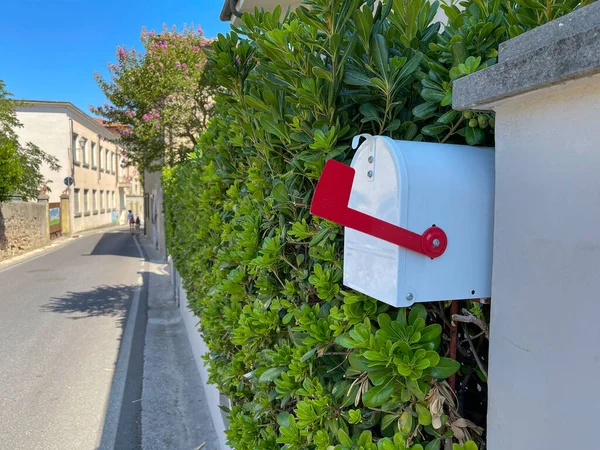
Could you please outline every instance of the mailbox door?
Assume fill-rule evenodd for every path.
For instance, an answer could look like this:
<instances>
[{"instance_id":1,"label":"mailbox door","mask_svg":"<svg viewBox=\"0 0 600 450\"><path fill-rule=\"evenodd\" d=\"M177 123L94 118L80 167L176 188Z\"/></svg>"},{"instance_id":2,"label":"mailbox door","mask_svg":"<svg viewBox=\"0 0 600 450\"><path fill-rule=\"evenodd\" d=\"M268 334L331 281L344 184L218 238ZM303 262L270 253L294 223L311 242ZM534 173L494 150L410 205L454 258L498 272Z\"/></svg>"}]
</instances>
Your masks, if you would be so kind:
<instances>
[{"instance_id":1,"label":"mailbox door","mask_svg":"<svg viewBox=\"0 0 600 450\"><path fill-rule=\"evenodd\" d=\"M385 139L368 136L357 151L351 165L356 171L349 203L349 207L398 226L406 227L408 186L406 168L401 154L394 151L393 142ZM413 303L399 296L399 286L405 287L405 277L406 251L396 245L352 229L345 227L344 258L344 285L394 306L407 306Z\"/></svg>"},{"instance_id":2,"label":"mailbox door","mask_svg":"<svg viewBox=\"0 0 600 450\"><path fill-rule=\"evenodd\" d=\"M401 155L408 169L411 184L408 193L408 204L409 208L407 228L419 232L435 224L443 229L448 237L448 245L444 255L432 260L414 252L406 251L406 276L407 284L399 294L400 298L407 296L418 302L490 297L493 231L494 182L494 154L493 149L460 145L401 141L393 141L397 153Z\"/></svg>"}]
</instances>

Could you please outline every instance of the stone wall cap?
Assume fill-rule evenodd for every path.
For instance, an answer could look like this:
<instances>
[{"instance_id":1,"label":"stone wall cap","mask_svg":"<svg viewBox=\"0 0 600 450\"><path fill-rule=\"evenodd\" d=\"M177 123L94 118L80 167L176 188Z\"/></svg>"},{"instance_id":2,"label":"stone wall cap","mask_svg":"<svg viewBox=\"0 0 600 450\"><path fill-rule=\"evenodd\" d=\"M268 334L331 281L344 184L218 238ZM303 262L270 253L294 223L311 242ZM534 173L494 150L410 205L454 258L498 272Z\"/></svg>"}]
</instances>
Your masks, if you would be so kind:
<instances>
[{"instance_id":1,"label":"stone wall cap","mask_svg":"<svg viewBox=\"0 0 600 450\"><path fill-rule=\"evenodd\" d=\"M499 49L499 62L505 62L516 59L531 51L538 49L593 28L600 26L600 3L593 3L590 5L579 9L573 12L527 32L500 44Z\"/></svg>"},{"instance_id":2,"label":"stone wall cap","mask_svg":"<svg viewBox=\"0 0 600 450\"><path fill-rule=\"evenodd\" d=\"M500 62L493 66L453 82L453 108L457 110L490 110L500 101L522 94L600 72L600 1L569 14L508 41L501 47Z\"/></svg>"}]
</instances>

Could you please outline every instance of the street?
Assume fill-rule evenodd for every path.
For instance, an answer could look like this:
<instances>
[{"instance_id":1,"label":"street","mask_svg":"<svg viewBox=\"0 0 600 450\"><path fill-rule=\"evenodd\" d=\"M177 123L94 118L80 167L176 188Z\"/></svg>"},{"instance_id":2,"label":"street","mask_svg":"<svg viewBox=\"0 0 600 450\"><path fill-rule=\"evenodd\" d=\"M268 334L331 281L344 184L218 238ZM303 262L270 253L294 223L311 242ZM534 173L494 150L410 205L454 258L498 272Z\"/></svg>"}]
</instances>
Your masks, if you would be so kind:
<instances>
[{"instance_id":1,"label":"street","mask_svg":"<svg viewBox=\"0 0 600 450\"><path fill-rule=\"evenodd\" d=\"M135 448L140 441L140 405L135 401L141 390L145 320L128 320L128 311L145 318L143 300L139 303L142 254L133 236L128 231L112 230L82 237L39 257L0 271L0 449L58 449ZM122 338L129 341L118 354ZM124 393L132 401L122 402Z\"/></svg>"}]
</instances>

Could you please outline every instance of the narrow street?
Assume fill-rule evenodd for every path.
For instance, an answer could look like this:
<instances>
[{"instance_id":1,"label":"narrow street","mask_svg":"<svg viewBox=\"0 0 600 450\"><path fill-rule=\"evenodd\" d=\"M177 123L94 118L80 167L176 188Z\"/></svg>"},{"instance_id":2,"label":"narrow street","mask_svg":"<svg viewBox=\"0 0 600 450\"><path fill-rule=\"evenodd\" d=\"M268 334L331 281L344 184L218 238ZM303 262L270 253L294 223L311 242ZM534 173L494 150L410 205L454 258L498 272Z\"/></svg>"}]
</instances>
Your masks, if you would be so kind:
<instances>
[{"instance_id":1,"label":"narrow street","mask_svg":"<svg viewBox=\"0 0 600 450\"><path fill-rule=\"evenodd\" d=\"M78 238L54 251L0 271L0 449L48 449L135 448L140 441L140 406L133 397L141 395L141 382L145 323L144 301L140 302L141 252L134 238L128 231L112 230ZM122 338L127 342L121 351L126 370L117 365ZM128 320L129 310L144 320ZM130 401L123 402L123 392Z\"/></svg>"}]
</instances>

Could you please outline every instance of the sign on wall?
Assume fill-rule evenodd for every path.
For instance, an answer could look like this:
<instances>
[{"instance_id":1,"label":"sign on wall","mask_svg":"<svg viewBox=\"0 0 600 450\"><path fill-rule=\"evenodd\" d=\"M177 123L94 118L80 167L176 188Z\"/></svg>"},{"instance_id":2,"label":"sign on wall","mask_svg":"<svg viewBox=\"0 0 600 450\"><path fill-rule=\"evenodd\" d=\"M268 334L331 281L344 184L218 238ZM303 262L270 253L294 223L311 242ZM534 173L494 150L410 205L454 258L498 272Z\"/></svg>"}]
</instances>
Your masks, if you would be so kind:
<instances>
[{"instance_id":1,"label":"sign on wall","mask_svg":"<svg viewBox=\"0 0 600 450\"><path fill-rule=\"evenodd\" d=\"M50 238L54 239L61 236L61 214L60 201L55 203L49 203L49 224Z\"/></svg>"}]
</instances>

